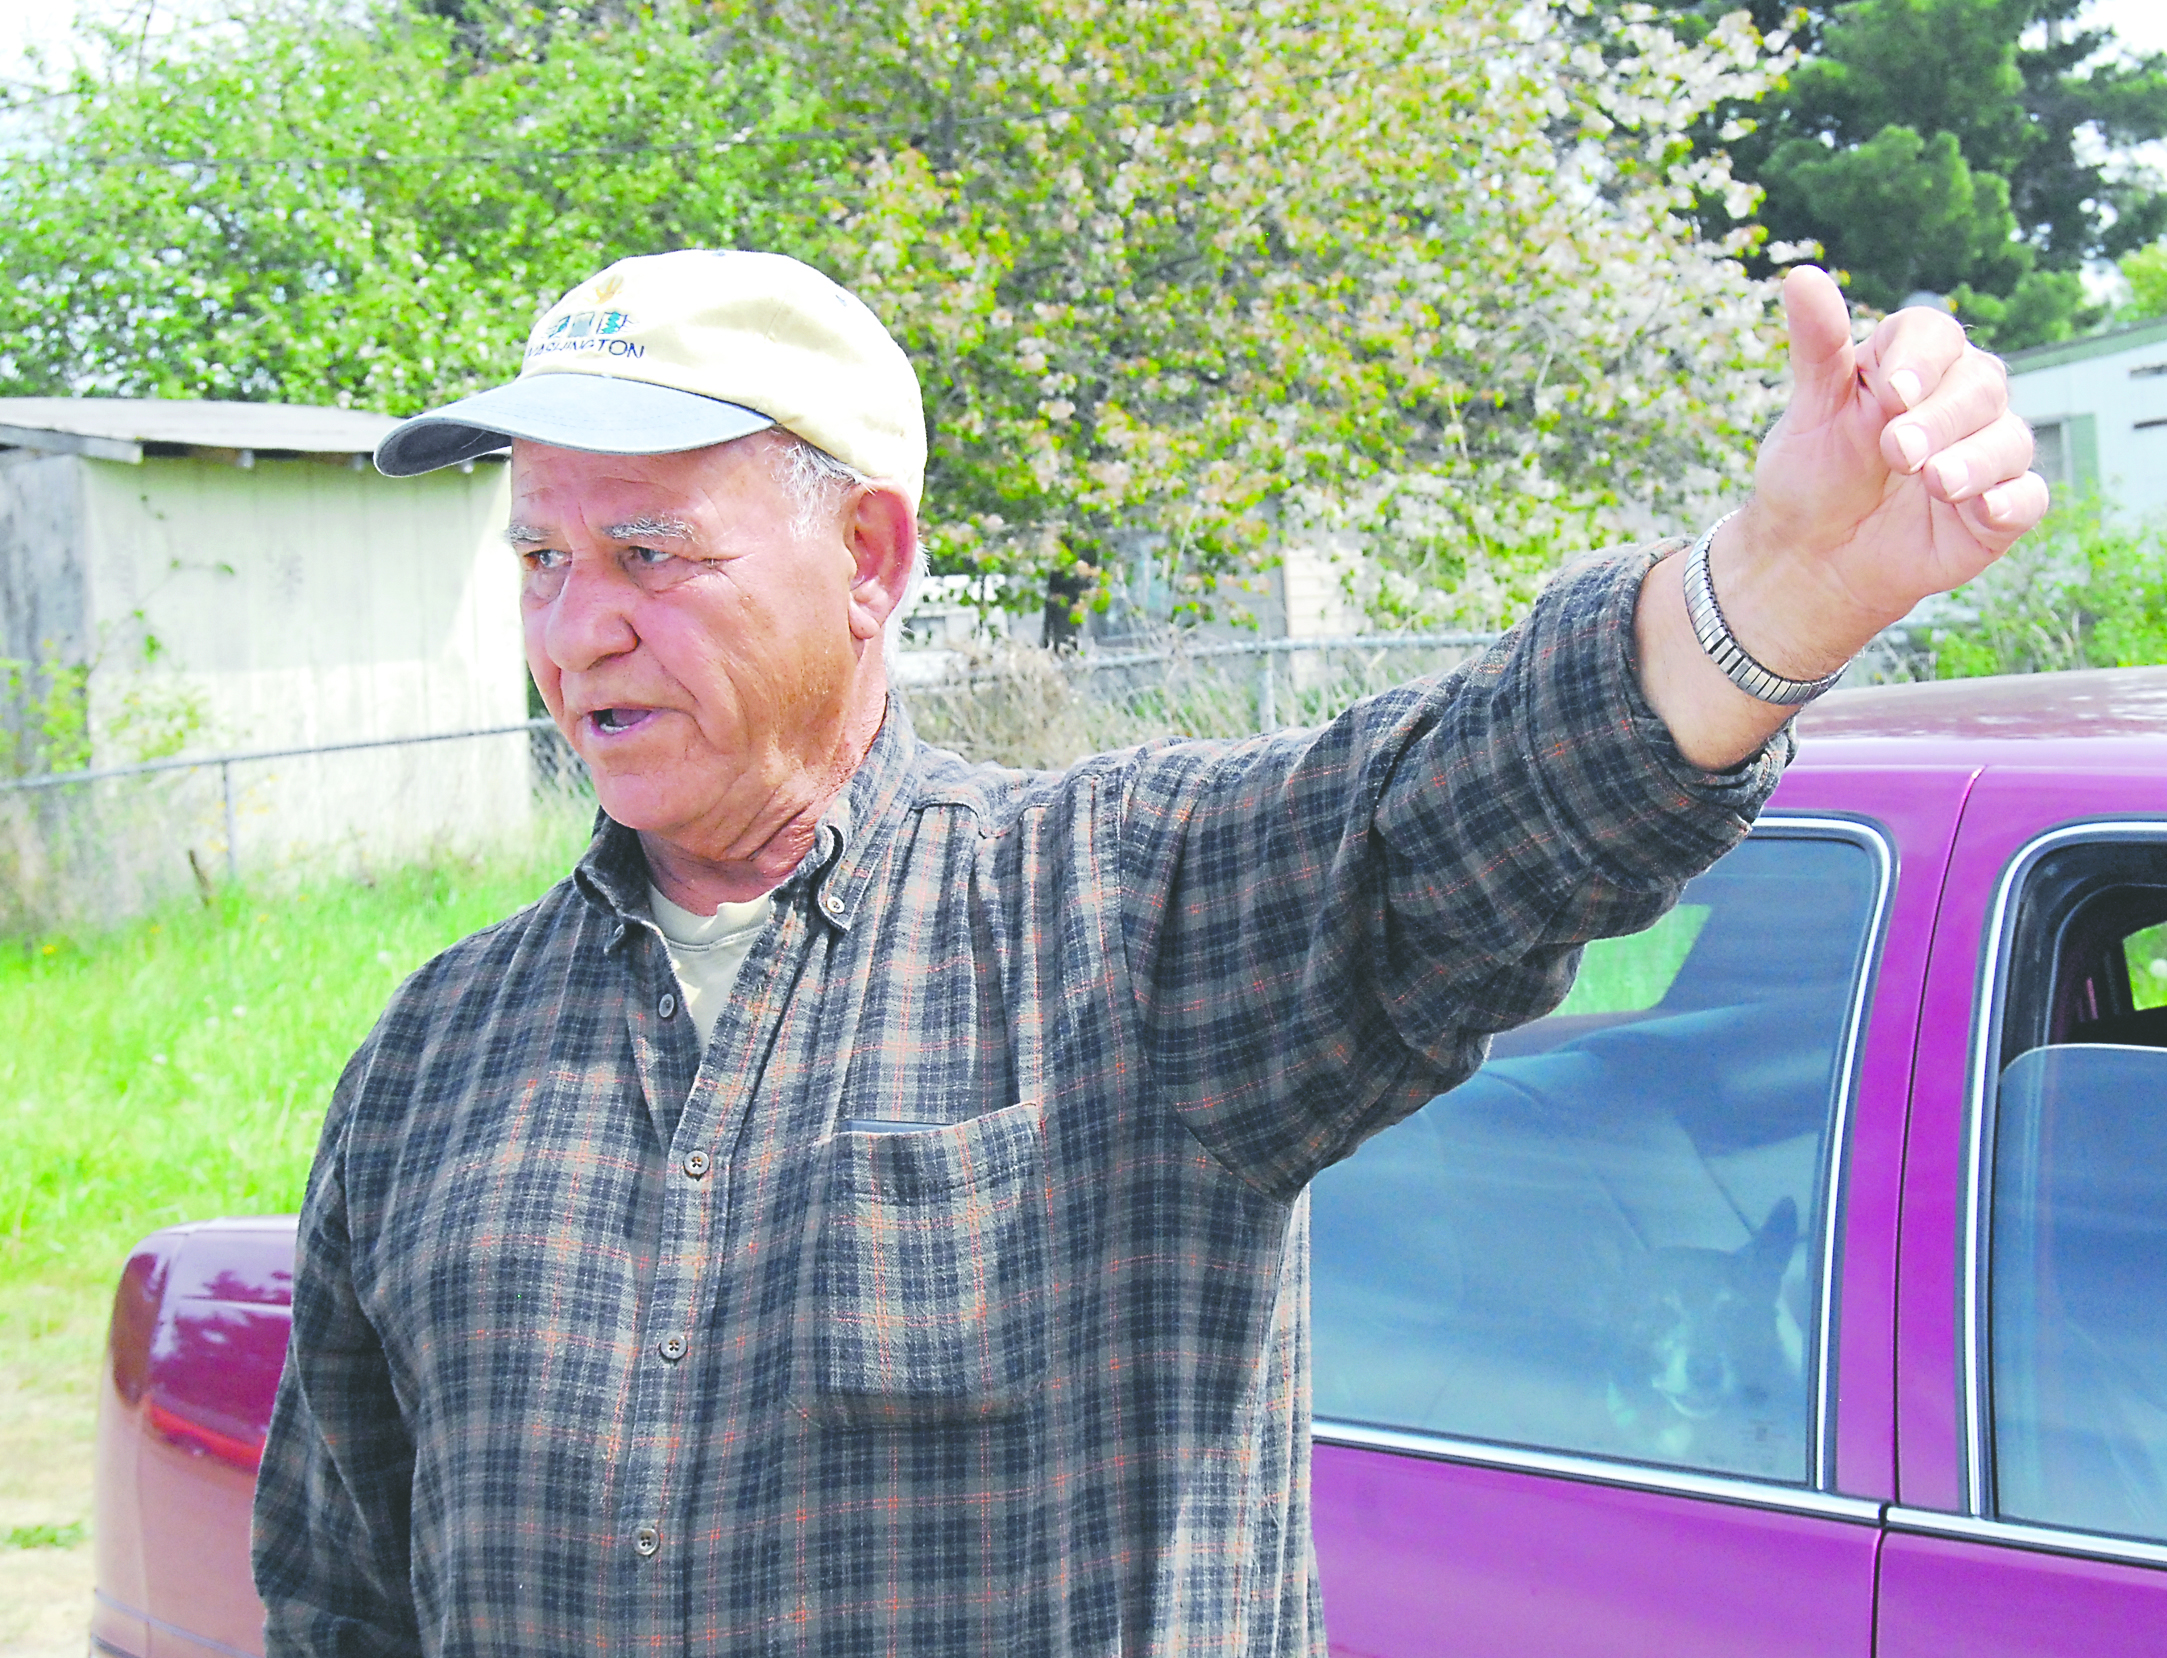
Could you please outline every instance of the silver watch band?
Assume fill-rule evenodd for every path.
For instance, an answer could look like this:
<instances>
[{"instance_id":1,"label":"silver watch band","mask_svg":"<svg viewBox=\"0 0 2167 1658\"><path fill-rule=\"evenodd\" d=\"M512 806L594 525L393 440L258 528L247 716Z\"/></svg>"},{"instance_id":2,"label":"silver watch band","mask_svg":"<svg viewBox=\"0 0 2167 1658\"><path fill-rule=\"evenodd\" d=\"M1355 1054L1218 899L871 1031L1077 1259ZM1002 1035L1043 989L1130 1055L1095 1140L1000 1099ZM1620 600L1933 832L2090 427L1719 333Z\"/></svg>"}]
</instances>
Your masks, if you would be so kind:
<instances>
[{"instance_id":1,"label":"silver watch band","mask_svg":"<svg viewBox=\"0 0 2167 1658\"><path fill-rule=\"evenodd\" d=\"M1758 700L1777 706L1797 706L1810 701L1832 688L1842 676L1843 668L1812 682L1781 677L1755 660L1736 640L1724 618L1713 589L1708 561L1712 540L1731 515L1726 515L1701 536L1689 553L1684 574L1684 595L1697 640L1710 659L1736 686Z\"/></svg>"}]
</instances>

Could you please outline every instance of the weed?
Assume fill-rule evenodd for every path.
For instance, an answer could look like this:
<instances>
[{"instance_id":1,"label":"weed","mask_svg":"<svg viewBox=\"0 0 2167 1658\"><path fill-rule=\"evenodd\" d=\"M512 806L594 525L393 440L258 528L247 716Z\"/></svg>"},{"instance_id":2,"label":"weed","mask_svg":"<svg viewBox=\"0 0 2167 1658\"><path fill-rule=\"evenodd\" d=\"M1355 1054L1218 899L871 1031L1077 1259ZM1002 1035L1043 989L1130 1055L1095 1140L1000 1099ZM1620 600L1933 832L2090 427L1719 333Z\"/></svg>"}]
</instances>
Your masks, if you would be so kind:
<instances>
[{"instance_id":1,"label":"weed","mask_svg":"<svg viewBox=\"0 0 2167 1658\"><path fill-rule=\"evenodd\" d=\"M31 1524L12 1527L5 1535L5 1546L11 1549L25 1550L38 1549L72 1549L87 1540L88 1529L81 1521L64 1524Z\"/></svg>"},{"instance_id":2,"label":"weed","mask_svg":"<svg viewBox=\"0 0 2167 1658\"><path fill-rule=\"evenodd\" d=\"M2082 499L2060 509L1978 580L1950 596L1947 621L1931 634L1936 674L1942 678L2167 663L2167 530L2158 524L2130 524L2106 518L2096 500Z\"/></svg>"},{"instance_id":3,"label":"weed","mask_svg":"<svg viewBox=\"0 0 2167 1658\"><path fill-rule=\"evenodd\" d=\"M1388 640L1354 642L1277 661L1252 655L1192 656L1183 637L1173 633L1122 663L1121 652L1099 665L1031 647L1000 646L960 664L952 678L910 685L905 695L919 736L969 757L1027 769L1061 768L1086 755L1169 736L1242 738L1256 732L1267 717L1274 727L1323 724L1356 700L1425 673L1448 668L1469 654L1465 649L1395 650Z\"/></svg>"}]
</instances>

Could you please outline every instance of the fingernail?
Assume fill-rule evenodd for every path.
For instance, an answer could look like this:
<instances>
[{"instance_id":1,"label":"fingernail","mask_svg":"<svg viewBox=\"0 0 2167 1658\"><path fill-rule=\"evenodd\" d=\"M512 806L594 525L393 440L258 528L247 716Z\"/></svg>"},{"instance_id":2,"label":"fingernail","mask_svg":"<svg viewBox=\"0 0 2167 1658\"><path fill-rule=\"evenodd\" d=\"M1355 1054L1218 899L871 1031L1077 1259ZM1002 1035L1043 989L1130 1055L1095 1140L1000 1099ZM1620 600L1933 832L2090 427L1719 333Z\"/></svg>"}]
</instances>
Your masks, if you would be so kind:
<instances>
[{"instance_id":1,"label":"fingernail","mask_svg":"<svg viewBox=\"0 0 2167 1658\"><path fill-rule=\"evenodd\" d=\"M2010 493L2007 488L1998 486L1985 492L1981 498L1982 505L1989 519L1998 521L2006 519L2012 510L2013 505Z\"/></svg>"},{"instance_id":2,"label":"fingernail","mask_svg":"<svg viewBox=\"0 0 2167 1658\"><path fill-rule=\"evenodd\" d=\"M1923 387L1918 375L1907 369L1900 369L1891 374L1889 381L1890 388L1907 410L1915 406L1923 394Z\"/></svg>"},{"instance_id":3,"label":"fingernail","mask_svg":"<svg viewBox=\"0 0 2167 1658\"><path fill-rule=\"evenodd\" d=\"M1896 429L1896 442L1904 461L1906 473L1916 473L1925 460L1929 450L1929 440L1922 426L1914 423L1901 426Z\"/></svg>"},{"instance_id":4,"label":"fingernail","mask_svg":"<svg viewBox=\"0 0 2167 1658\"><path fill-rule=\"evenodd\" d=\"M1945 455L1934 461L1934 476L1944 494L1953 497L1961 493L1968 481L1968 467L1958 458Z\"/></svg>"}]
</instances>

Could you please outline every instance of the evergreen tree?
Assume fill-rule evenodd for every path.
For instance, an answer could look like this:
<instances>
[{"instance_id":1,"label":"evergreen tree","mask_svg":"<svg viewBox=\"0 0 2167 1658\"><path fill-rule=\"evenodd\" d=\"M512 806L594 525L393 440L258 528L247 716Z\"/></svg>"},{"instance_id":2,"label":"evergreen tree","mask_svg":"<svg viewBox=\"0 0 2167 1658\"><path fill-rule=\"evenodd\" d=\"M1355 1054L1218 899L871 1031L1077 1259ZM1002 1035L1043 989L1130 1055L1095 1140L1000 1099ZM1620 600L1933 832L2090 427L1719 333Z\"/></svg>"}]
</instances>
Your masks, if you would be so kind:
<instances>
[{"instance_id":1,"label":"evergreen tree","mask_svg":"<svg viewBox=\"0 0 2167 1658\"><path fill-rule=\"evenodd\" d=\"M2167 53L2138 61L2114 52L2111 31L2075 24L2084 0L1858 0L1793 9L1782 0L1754 0L1746 7L1758 27L1801 53L1796 69L1755 109L1723 112L1755 121L1755 130L1726 142L1737 173L1766 191L1759 217L1776 243L1817 241L1860 301L1886 309L1920 288L1947 294L1983 338L2004 349L2065 337L2097 320L2086 308L2079 270L2089 261L2117 258L2167 230L2167 196L2115 166L2117 154L2167 134ZM1723 0L1666 0L1661 9L1680 34L1692 39L1732 7ZM1711 121L1697 136L1706 148L1722 143L1721 127Z\"/></svg>"}]
</instances>

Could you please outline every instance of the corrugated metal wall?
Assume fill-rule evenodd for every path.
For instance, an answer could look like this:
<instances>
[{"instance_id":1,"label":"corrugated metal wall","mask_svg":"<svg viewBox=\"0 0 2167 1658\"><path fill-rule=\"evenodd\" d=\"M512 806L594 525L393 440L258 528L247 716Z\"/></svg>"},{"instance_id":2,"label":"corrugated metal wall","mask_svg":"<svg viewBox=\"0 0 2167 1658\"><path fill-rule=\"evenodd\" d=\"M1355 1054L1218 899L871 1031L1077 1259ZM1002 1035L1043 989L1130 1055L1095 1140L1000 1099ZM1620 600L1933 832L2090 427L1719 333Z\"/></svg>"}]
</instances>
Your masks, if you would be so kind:
<instances>
[{"instance_id":1,"label":"corrugated metal wall","mask_svg":"<svg viewBox=\"0 0 2167 1658\"><path fill-rule=\"evenodd\" d=\"M91 641L83 566L82 481L75 458L0 450L0 657L37 665L53 659L74 665L85 660Z\"/></svg>"},{"instance_id":2,"label":"corrugated metal wall","mask_svg":"<svg viewBox=\"0 0 2167 1658\"><path fill-rule=\"evenodd\" d=\"M182 753L296 747L512 724L526 717L515 561L502 543L507 469L496 464L397 481L333 458L259 459L248 469L206 454L146 458L140 465L70 456L33 458L0 454L0 596L6 604L8 655L28 656L50 638L69 661L96 661L90 702L98 766L129 763L173 712L193 705L201 717ZM248 767L234 810L237 866L254 874L331 857L349 866L391 863L438 845L481 843L525 824L532 794L524 739ZM224 858L222 822L167 821L162 830L207 858Z\"/></svg>"}]
</instances>

